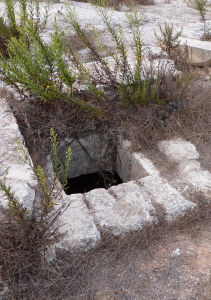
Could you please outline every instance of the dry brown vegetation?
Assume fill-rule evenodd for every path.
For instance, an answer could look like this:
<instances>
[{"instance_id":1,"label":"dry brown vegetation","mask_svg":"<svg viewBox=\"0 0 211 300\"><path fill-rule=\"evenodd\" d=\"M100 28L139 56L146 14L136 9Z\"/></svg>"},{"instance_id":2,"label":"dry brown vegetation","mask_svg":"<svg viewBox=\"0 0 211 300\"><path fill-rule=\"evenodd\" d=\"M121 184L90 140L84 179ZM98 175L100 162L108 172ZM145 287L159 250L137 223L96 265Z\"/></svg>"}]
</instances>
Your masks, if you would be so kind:
<instances>
[{"instance_id":1,"label":"dry brown vegetation","mask_svg":"<svg viewBox=\"0 0 211 300\"><path fill-rule=\"evenodd\" d=\"M167 76L163 74L160 78L159 89L159 95L163 102L161 105L154 103L139 105L132 107L123 107L122 104L115 101L115 92L109 91L105 100L98 104L105 114L104 117L93 116L76 107L74 108L67 103L63 103L59 101L49 106L35 100L28 105L26 101L18 101L14 100L12 95L8 92L8 99L19 123L20 128L31 154L36 162L36 157L45 157L48 150L49 130L52 126L58 134L60 139L69 136L79 138L84 132L91 133L98 131L103 131L110 132L115 143L116 135L121 134L127 138L133 140L134 147L138 149L151 148L155 146L159 140L171 138L175 136L182 136L196 144L200 142L209 143L210 139L210 117L211 109L209 101L211 94L211 88L209 82L205 82L197 75L189 73L177 76L173 73L169 72ZM91 97L85 92L80 95L84 98ZM97 101L94 98L89 100L93 102ZM36 146L39 142L39 152Z\"/></svg>"},{"instance_id":2,"label":"dry brown vegetation","mask_svg":"<svg viewBox=\"0 0 211 300\"><path fill-rule=\"evenodd\" d=\"M113 300L126 299L149 300L180 299L209 300L211 295L210 276L210 223L210 208L204 207L198 213L198 217L194 216L184 220L177 225L159 228L152 228L141 233L132 233L119 239L107 236L103 237L101 244L93 250L83 254L73 254L62 251L57 253L57 259L50 263L43 261L40 265L40 258L33 257L34 269L30 269L25 260L23 265L19 265L19 271L26 275L14 280L8 281L2 276L1 280L2 294L2 300L14 299L49 300L47 299L73 300ZM175 257L170 256L176 248L181 249L181 256ZM201 201L201 197L197 197L194 201ZM39 263L39 267L35 267L36 263ZM202 213L206 208L206 214Z\"/></svg>"}]
</instances>

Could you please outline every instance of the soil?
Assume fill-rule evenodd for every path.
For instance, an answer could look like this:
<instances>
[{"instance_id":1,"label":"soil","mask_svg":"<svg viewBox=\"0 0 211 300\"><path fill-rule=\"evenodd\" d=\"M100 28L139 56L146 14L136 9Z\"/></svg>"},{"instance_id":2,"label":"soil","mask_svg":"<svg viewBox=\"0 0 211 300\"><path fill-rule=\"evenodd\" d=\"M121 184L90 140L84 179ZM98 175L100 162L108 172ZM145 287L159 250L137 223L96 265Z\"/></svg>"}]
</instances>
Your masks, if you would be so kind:
<instances>
[{"instance_id":1,"label":"soil","mask_svg":"<svg viewBox=\"0 0 211 300\"><path fill-rule=\"evenodd\" d=\"M211 299L211 279L210 275L211 265L211 241L210 237L211 233L210 221L206 223L195 224L194 228L189 228L181 230L164 231L165 235L155 240L147 246L145 245L144 249L139 246L133 245L133 247L124 250L120 253L118 258L112 255L101 258L100 264L98 258L94 264L94 270L89 279L89 288L95 296L87 299L110 300L124 299L133 300L156 300L161 299L174 300L172 299L186 300L190 299L195 300L206 300ZM180 248L180 255L174 257L174 251Z\"/></svg>"}]
</instances>

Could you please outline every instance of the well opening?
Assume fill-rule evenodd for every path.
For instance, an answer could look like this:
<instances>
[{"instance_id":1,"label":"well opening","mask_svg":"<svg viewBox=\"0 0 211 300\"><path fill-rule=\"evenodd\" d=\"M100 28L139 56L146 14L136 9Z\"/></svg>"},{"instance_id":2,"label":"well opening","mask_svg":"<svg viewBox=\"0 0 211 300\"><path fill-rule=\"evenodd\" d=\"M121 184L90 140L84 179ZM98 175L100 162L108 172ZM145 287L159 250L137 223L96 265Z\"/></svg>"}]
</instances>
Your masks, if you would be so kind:
<instances>
[{"instance_id":1,"label":"well opening","mask_svg":"<svg viewBox=\"0 0 211 300\"><path fill-rule=\"evenodd\" d=\"M72 152L71 161L68 177L68 183L65 189L65 194L85 193L97 188L103 188L107 189L112 186L125 182L119 167L120 163L118 158L119 156L117 143L113 136L106 134L92 134L79 139L66 138L66 139L62 141L60 145L62 162L65 160L65 153L68 147L71 147Z\"/></svg>"},{"instance_id":2,"label":"well opening","mask_svg":"<svg viewBox=\"0 0 211 300\"><path fill-rule=\"evenodd\" d=\"M117 172L113 171L100 171L102 172L98 172L81 175L77 177L71 178L68 179L68 183L64 192L68 195L72 194L89 192L90 191L97 188L103 188L108 189L109 187L123 183L122 179L119 176Z\"/></svg>"}]
</instances>

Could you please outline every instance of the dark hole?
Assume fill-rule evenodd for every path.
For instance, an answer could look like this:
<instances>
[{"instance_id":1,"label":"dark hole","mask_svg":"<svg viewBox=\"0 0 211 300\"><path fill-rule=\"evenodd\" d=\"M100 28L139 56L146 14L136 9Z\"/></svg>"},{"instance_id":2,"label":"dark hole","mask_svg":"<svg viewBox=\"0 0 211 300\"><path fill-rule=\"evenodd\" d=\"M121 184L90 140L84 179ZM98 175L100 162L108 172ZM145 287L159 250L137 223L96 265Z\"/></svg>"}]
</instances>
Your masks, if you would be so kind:
<instances>
[{"instance_id":1,"label":"dark hole","mask_svg":"<svg viewBox=\"0 0 211 300\"><path fill-rule=\"evenodd\" d=\"M68 184L66 188L65 187L65 192L67 195L79 193L84 193L97 188L103 188L108 189L109 187L123 183L121 179L117 173L112 171L102 171L104 172L99 172L82 175L77 177L68 179Z\"/></svg>"}]
</instances>

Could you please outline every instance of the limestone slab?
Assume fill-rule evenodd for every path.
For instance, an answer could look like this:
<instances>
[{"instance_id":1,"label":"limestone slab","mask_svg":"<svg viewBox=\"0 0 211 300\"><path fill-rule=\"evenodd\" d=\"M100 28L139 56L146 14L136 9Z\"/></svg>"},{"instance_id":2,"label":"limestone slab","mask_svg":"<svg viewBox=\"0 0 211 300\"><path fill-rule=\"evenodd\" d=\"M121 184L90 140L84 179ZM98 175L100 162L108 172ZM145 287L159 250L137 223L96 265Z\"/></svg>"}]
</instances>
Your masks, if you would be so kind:
<instances>
[{"instance_id":1,"label":"limestone slab","mask_svg":"<svg viewBox=\"0 0 211 300\"><path fill-rule=\"evenodd\" d=\"M0 178L1 180L6 176L5 182L7 186L10 186L12 191L22 205L32 212L35 198L35 189L37 185L37 182L32 171L29 168L28 164L24 162L23 154L15 141L16 138L23 144L23 138L18 127L16 120L10 108L5 99L0 99L0 137L1 135L0 144ZM5 209L7 209L8 199L4 195L3 191L0 191L0 205ZM6 219L4 215L1 215L0 218L2 222L6 222ZM23 146L24 149L24 143Z\"/></svg>"},{"instance_id":2,"label":"limestone slab","mask_svg":"<svg viewBox=\"0 0 211 300\"><path fill-rule=\"evenodd\" d=\"M130 181L131 163L131 152L130 148L132 145L130 141L126 140L120 141L122 140L120 140L117 147L116 167L116 171L119 175L123 182L125 182Z\"/></svg>"},{"instance_id":3,"label":"limestone slab","mask_svg":"<svg viewBox=\"0 0 211 300\"><path fill-rule=\"evenodd\" d=\"M110 193L104 189L96 189L89 192L85 194L86 200L91 211L95 221L100 231L109 233L114 235L118 235L123 234L131 230L135 230L140 229L149 223L154 221L155 219L151 217L148 213L151 209L153 213L153 207L148 203L146 201L138 186L134 184L129 183L125 185L127 190L128 188L128 192L136 193L136 199L125 201L125 195L124 184L122 184L117 187L110 188ZM113 197L112 194L115 194L116 197Z\"/></svg>"},{"instance_id":4,"label":"limestone slab","mask_svg":"<svg viewBox=\"0 0 211 300\"><path fill-rule=\"evenodd\" d=\"M192 186L196 192L200 192L205 196L207 200L211 202L211 173L207 170L202 169L199 162L195 161L191 161L187 162L185 161L179 165L180 175L185 183Z\"/></svg>"},{"instance_id":5,"label":"limestone slab","mask_svg":"<svg viewBox=\"0 0 211 300\"><path fill-rule=\"evenodd\" d=\"M169 160L177 162L180 162L184 160L188 160L197 159L199 158L199 154L197 151L195 146L190 142L181 138L176 138L178 139L166 140L162 141L158 143L158 149L167 156Z\"/></svg>"},{"instance_id":6,"label":"limestone slab","mask_svg":"<svg viewBox=\"0 0 211 300\"><path fill-rule=\"evenodd\" d=\"M180 38L180 47L184 50L187 46L190 61L193 65L202 66L210 66L211 64L211 46L209 41L204 41L188 38Z\"/></svg>"},{"instance_id":7,"label":"limestone slab","mask_svg":"<svg viewBox=\"0 0 211 300\"><path fill-rule=\"evenodd\" d=\"M133 180L138 180L145 177L149 175L159 175L159 173L158 169L154 166L153 162L149 159L142 153L132 153L131 156L131 168L130 179Z\"/></svg>"},{"instance_id":8,"label":"limestone slab","mask_svg":"<svg viewBox=\"0 0 211 300\"><path fill-rule=\"evenodd\" d=\"M211 201L211 174L209 171L205 170L201 167L200 162L196 160L199 158L199 154L196 149L196 148L191 142L181 139L175 139L177 140L172 140L159 142L158 146L159 150L165 154L168 158L170 160L177 162L178 166L178 172L177 176L181 177L181 180L191 186L197 192L201 192L205 196L208 201Z\"/></svg>"},{"instance_id":9,"label":"limestone slab","mask_svg":"<svg viewBox=\"0 0 211 300\"><path fill-rule=\"evenodd\" d=\"M145 227L150 226L157 223L157 219L155 215L156 212L154 207L151 202L151 198L149 193L138 186L135 181L129 181L131 182L124 183L117 186L112 187L107 191L117 200L113 205L114 210L116 215L120 222L120 229L124 232L134 231L141 230Z\"/></svg>"},{"instance_id":10,"label":"limestone slab","mask_svg":"<svg viewBox=\"0 0 211 300\"><path fill-rule=\"evenodd\" d=\"M94 247L100 240L100 233L95 225L93 217L87 207L84 201L84 196L81 194L74 194L69 196L65 195L63 200L66 206L62 214L58 220L57 223L58 226L61 226L59 230L60 232L65 234L63 238L55 247L60 248L73 252L78 251L86 251Z\"/></svg>"},{"instance_id":11,"label":"limestone slab","mask_svg":"<svg viewBox=\"0 0 211 300\"><path fill-rule=\"evenodd\" d=\"M175 189L161 178L156 176L148 176L138 181L139 185L144 189L145 189L150 193L153 200L154 205L157 210L158 217L163 217L167 221L174 221L179 219L185 216L186 214L194 209L196 205L186 199Z\"/></svg>"}]
</instances>

